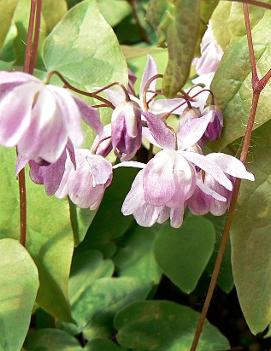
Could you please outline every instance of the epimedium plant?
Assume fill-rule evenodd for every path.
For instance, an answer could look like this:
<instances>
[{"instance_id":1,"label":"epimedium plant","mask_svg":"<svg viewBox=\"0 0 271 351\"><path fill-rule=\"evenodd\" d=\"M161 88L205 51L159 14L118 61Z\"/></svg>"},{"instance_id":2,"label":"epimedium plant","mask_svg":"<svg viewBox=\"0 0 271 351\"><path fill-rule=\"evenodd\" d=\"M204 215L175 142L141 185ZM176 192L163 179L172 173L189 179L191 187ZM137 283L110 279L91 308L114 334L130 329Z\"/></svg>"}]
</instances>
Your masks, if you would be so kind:
<instances>
[{"instance_id":1,"label":"epimedium plant","mask_svg":"<svg viewBox=\"0 0 271 351\"><path fill-rule=\"evenodd\" d=\"M0 279L3 287L0 292L0 351L73 350L107 351L184 350L221 351L230 349L230 343L218 329L205 320L216 284L227 293L235 284L244 316L252 333L263 332L271 322L270 308L269 219L270 210L268 156L270 117L270 68L269 41L271 2L251 0L243 3L212 0L152 0L148 1L102 0L68 1L32 0L0 1L0 114L1 200L0 223ZM189 294L195 290L201 277L213 271L202 313L173 301L155 299L163 274L184 293ZM126 30L136 31L136 45L129 45ZM231 248L228 242L231 231Z\"/></svg>"}]
</instances>

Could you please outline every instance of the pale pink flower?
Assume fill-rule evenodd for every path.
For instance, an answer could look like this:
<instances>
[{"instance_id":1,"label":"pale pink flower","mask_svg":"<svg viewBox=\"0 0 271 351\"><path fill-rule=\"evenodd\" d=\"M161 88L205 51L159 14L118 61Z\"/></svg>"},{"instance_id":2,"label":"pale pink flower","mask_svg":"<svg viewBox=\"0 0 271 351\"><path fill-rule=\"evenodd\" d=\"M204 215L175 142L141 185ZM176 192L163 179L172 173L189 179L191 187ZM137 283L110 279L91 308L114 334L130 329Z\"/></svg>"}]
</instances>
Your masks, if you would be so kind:
<instances>
[{"instance_id":1,"label":"pale pink flower","mask_svg":"<svg viewBox=\"0 0 271 351\"><path fill-rule=\"evenodd\" d=\"M0 145L11 147L16 146L21 159L26 163L30 160L44 160L50 163L56 162L62 154L68 142L70 142L76 147L80 146L83 140L83 136L81 128L81 119L83 119L93 128L97 131L102 128L98 112L93 108L89 106L77 97L75 97L66 89L51 85L47 85L33 76L20 72L0 72Z\"/></svg>"}]
</instances>

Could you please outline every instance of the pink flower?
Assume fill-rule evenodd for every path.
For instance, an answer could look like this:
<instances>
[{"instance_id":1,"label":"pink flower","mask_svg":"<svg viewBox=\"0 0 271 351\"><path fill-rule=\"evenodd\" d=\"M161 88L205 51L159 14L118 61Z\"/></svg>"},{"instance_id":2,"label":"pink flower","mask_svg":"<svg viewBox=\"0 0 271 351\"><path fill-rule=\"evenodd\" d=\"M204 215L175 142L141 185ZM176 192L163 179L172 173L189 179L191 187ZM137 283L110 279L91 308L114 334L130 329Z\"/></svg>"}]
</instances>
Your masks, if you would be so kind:
<instances>
[{"instance_id":1,"label":"pink flower","mask_svg":"<svg viewBox=\"0 0 271 351\"><path fill-rule=\"evenodd\" d=\"M81 128L81 117L93 128L98 132L102 127L98 112L77 97L72 96L70 92L66 89L51 85L46 85L36 78L25 73L17 72L0 72L0 144L8 147L17 146L19 154L26 164L29 160L44 160L50 163L56 162L60 158L69 140L76 147L80 146L83 140L83 136Z\"/></svg>"},{"instance_id":2,"label":"pink flower","mask_svg":"<svg viewBox=\"0 0 271 351\"><path fill-rule=\"evenodd\" d=\"M208 89L210 86L213 78L216 71L221 60L223 55L223 51L218 44L215 39L211 26L209 26L203 37L201 44L201 57L193 59L193 64L199 77L192 81L195 84L204 84Z\"/></svg>"},{"instance_id":3,"label":"pink flower","mask_svg":"<svg viewBox=\"0 0 271 351\"><path fill-rule=\"evenodd\" d=\"M202 146L206 144L206 142L210 140L212 141L216 140L220 137L223 126L223 118L222 114L219 109L215 106L211 106L203 111L202 114L198 109L192 108L187 108L184 112L180 119L178 131L177 135L179 148L186 149L198 143Z\"/></svg>"},{"instance_id":4,"label":"pink flower","mask_svg":"<svg viewBox=\"0 0 271 351\"><path fill-rule=\"evenodd\" d=\"M142 138L141 110L137 103L132 101L128 101L122 103L117 106L113 112L112 117L111 129L112 131L112 145L117 155L119 155L121 160L128 160L132 158L136 153L141 146Z\"/></svg>"},{"instance_id":5,"label":"pink flower","mask_svg":"<svg viewBox=\"0 0 271 351\"><path fill-rule=\"evenodd\" d=\"M97 135L91 147L91 151L95 154L105 157L111 152L113 148L112 144L111 129L111 124L108 124L103 127L102 131L98 134Z\"/></svg>"},{"instance_id":6,"label":"pink flower","mask_svg":"<svg viewBox=\"0 0 271 351\"><path fill-rule=\"evenodd\" d=\"M211 177L218 185L227 191L231 191L233 186L231 181L228 176L237 177L245 179L254 180L254 176L246 170L245 166L238 160L231 156L218 153L215 153L205 156L195 152L180 150L173 150L167 149L157 153L154 158L145 165L134 163L130 166L138 166L144 169L138 175L133 184L122 206L122 211L124 215L128 215L133 214L136 220L140 225L147 226L151 226L156 222L160 223L170 217L172 227L179 227L182 223L184 211L189 201L197 191L201 191L207 196L219 201L225 201L227 199L213 189L211 184L203 182L197 174L203 171L207 177ZM209 211L209 206L207 210L203 209L194 211L205 213ZM130 165L127 161L124 166ZM189 206L193 208L192 201ZM205 201L204 195L202 201Z\"/></svg>"},{"instance_id":7,"label":"pink flower","mask_svg":"<svg viewBox=\"0 0 271 351\"><path fill-rule=\"evenodd\" d=\"M96 209L99 205L103 197L105 189L109 186L112 180L112 164L99 155L93 155L88 149L75 149L75 157L74 161L71 160L71 156L65 151L59 160L55 163L47 165L39 165L33 162L30 163L31 170L30 175L33 181L40 184L44 184L46 190L49 195L55 194L56 197L63 198L68 195L73 203L82 208L89 208L92 210Z\"/></svg>"}]
</instances>

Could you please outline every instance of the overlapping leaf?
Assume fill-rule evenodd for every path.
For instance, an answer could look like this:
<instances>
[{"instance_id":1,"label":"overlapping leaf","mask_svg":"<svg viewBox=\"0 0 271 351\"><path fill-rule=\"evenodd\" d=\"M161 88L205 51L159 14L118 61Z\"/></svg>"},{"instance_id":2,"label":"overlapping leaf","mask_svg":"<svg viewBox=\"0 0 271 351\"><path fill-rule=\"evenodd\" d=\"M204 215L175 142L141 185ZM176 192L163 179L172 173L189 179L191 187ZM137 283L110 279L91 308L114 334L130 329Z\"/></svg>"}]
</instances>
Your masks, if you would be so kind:
<instances>
[{"instance_id":1,"label":"overlapping leaf","mask_svg":"<svg viewBox=\"0 0 271 351\"><path fill-rule=\"evenodd\" d=\"M29 327L32 312L39 284L37 268L26 250L15 239L0 239L0 279L1 283L0 296L0 351L20 351Z\"/></svg>"},{"instance_id":2,"label":"overlapping leaf","mask_svg":"<svg viewBox=\"0 0 271 351\"><path fill-rule=\"evenodd\" d=\"M251 103L252 96L251 83L251 68L250 64L246 37L245 36L240 39L229 46L217 71L211 88L215 95L217 103L223 112L225 125L221 138L213 147L217 149L222 149L229 144L244 135ZM270 24L271 16L271 11L266 11L264 16L253 29L253 37L258 70L261 77L265 73L271 68L271 44L270 40L271 30ZM271 95L271 84L269 83L266 87L260 99L254 128L257 128L266 122L271 118L271 107L270 103Z\"/></svg>"},{"instance_id":3,"label":"overlapping leaf","mask_svg":"<svg viewBox=\"0 0 271 351\"><path fill-rule=\"evenodd\" d=\"M164 301L147 301L132 304L120 312L115 319L115 326L118 331L117 339L121 346L138 351L189 351L194 333L199 314L187 307L182 306L172 302ZM222 336L218 330L207 322L206 324L197 350L202 351L211 351L226 350L230 347L228 341Z\"/></svg>"},{"instance_id":4,"label":"overlapping leaf","mask_svg":"<svg viewBox=\"0 0 271 351\"><path fill-rule=\"evenodd\" d=\"M85 0L72 8L50 34L46 40L44 51L44 59L46 67L48 71L57 70L61 72L68 80L86 89L93 89L115 81L126 83L128 78L127 71L127 66L116 37L112 29L100 13L98 6L95 0Z\"/></svg>"},{"instance_id":5,"label":"overlapping leaf","mask_svg":"<svg viewBox=\"0 0 271 351\"><path fill-rule=\"evenodd\" d=\"M68 298L68 279L73 251L73 237L70 222L68 204L53 197L49 197L45 192L43 187L28 180L27 185L28 220L27 247L37 266L39 271L40 287L38 294L38 303L47 311L60 319L69 320L70 316L70 312ZM16 153L14 149L2 149L0 151L0 157L1 163L0 172L1 176L0 191L1 200L0 205L0 234L1 238L10 237L18 238L19 232L19 202L18 185L15 174Z\"/></svg>"},{"instance_id":6,"label":"overlapping leaf","mask_svg":"<svg viewBox=\"0 0 271 351\"><path fill-rule=\"evenodd\" d=\"M267 325L271 323L271 312L270 308L271 302L271 237L270 233L271 223L271 174L270 157L268 151L271 146L270 134L271 130L270 122L257 130L254 135L253 142L254 147L251 151L250 159L254 160L249 165L250 170L254 173L256 179L254 183L243 182L241 189L241 194L238 207L233 225L231 236L232 246L232 256L234 279L241 307L247 322L251 330L255 334L264 330Z\"/></svg>"}]
</instances>

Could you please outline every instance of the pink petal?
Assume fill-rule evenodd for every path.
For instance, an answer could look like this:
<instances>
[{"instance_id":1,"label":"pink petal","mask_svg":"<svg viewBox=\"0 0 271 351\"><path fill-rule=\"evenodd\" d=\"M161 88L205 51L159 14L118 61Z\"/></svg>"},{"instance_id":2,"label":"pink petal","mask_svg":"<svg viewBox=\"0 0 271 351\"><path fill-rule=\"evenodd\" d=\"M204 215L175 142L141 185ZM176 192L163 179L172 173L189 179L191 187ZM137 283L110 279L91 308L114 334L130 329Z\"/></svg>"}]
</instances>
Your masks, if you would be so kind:
<instances>
[{"instance_id":1,"label":"pink petal","mask_svg":"<svg viewBox=\"0 0 271 351\"><path fill-rule=\"evenodd\" d=\"M225 154L221 153L212 153L207 155L207 158L211 160L217 164L224 172L234 177L239 178L245 179L253 181L255 180L255 178L253 174L247 171L243 163L238 159L230 155Z\"/></svg>"},{"instance_id":2,"label":"pink petal","mask_svg":"<svg viewBox=\"0 0 271 351\"><path fill-rule=\"evenodd\" d=\"M140 99L143 100L144 90L147 83L149 79L158 74L157 66L156 63L153 58L149 55L148 54L147 64L144 72L142 78L140 88ZM148 89L148 90L152 90L155 91L156 87L156 80L152 81ZM146 100L148 101L152 98L154 94L149 92L149 93L146 94Z\"/></svg>"},{"instance_id":3,"label":"pink petal","mask_svg":"<svg viewBox=\"0 0 271 351\"><path fill-rule=\"evenodd\" d=\"M93 186L93 179L90 171L88 167L80 167L75 171L70 174L68 181L68 193L71 201L77 205L81 208L87 208L91 207L94 203L98 202L102 199L104 192L104 186L102 185Z\"/></svg>"},{"instance_id":4,"label":"pink petal","mask_svg":"<svg viewBox=\"0 0 271 351\"><path fill-rule=\"evenodd\" d=\"M168 150L163 150L156 154L154 158L149 161L144 170L144 182L143 180L145 198L146 202L154 206L163 206L172 198L176 191L175 184L174 166L175 160L175 153Z\"/></svg>"},{"instance_id":5,"label":"pink petal","mask_svg":"<svg viewBox=\"0 0 271 351\"><path fill-rule=\"evenodd\" d=\"M158 115L165 114L170 112L174 109L177 108L172 113L177 115L182 114L185 109L187 108L187 104L185 103L185 99L179 98L175 98L171 99L158 99L154 101L150 104L150 112L156 115ZM181 106L179 105L184 104Z\"/></svg>"},{"instance_id":6,"label":"pink petal","mask_svg":"<svg viewBox=\"0 0 271 351\"><path fill-rule=\"evenodd\" d=\"M134 213L137 209L143 206L145 202L144 198L143 183L143 171L140 171L135 178L132 185L131 189L127 195L123 203L121 211L124 215L130 215Z\"/></svg>"},{"instance_id":7,"label":"pink petal","mask_svg":"<svg viewBox=\"0 0 271 351\"><path fill-rule=\"evenodd\" d=\"M79 110L75 102L73 97L70 92L66 89L50 85L48 87L53 93L57 103L58 107L58 111L59 115L62 120L62 125L66 128L67 132L69 138L75 146L80 146L83 141L83 135L81 127L81 118Z\"/></svg>"},{"instance_id":8,"label":"pink petal","mask_svg":"<svg viewBox=\"0 0 271 351\"><path fill-rule=\"evenodd\" d=\"M178 132L178 136L179 148L182 149L186 149L196 144L201 138L204 134L208 126L208 125L212 119L212 114L210 113L203 116L204 117L187 118L182 124L182 119L180 123L180 128Z\"/></svg>"},{"instance_id":9,"label":"pink petal","mask_svg":"<svg viewBox=\"0 0 271 351\"><path fill-rule=\"evenodd\" d=\"M171 209L170 212L170 222L172 227L177 229L178 227L179 229L183 222L184 210L184 205L177 208Z\"/></svg>"},{"instance_id":10,"label":"pink petal","mask_svg":"<svg viewBox=\"0 0 271 351\"><path fill-rule=\"evenodd\" d=\"M205 156L197 153L195 152L183 151L179 151L187 160L193 163L200 168L213 177L219 184L223 185L226 189L231 190L232 190L233 187L231 182L226 176L223 171L216 163Z\"/></svg>"},{"instance_id":11,"label":"pink petal","mask_svg":"<svg viewBox=\"0 0 271 351\"><path fill-rule=\"evenodd\" d=\"M97 155L93 155L87 150L89 154L86 157L86 161L90 169L93 179L93 185L94 187L98 185L105 185L112 177L112 166L110 162L105 159L101 156Z\"/></svg>"},{"instance_id":12,"label":"pink petal","mask_svg":"<svg viewBox=\"0 0 271 351\"><path fill-rule=\"evenodd\" d=\"M115 86L111 88L105 90L105 94L106 94L110 102L115 106L117 106L123 102L124 102L126 97L124 91L119 86Z\"/></svg>"},{"instance_id":13,"label":"pink petal","mask_svg":"<svg viewBox=\"0 0 271 351\"><path fill-rule=\"evenodd\" d=\"M52 164L59 159L67 143L67 132L65 123L63 123L63 117L56 104L55 98L51 91L44 86L40 91L32 112L32 117L31 124L23 137L18 144L18 151L26 157L33 160L41 158Z\"/></svg>"},{"instance_id":14,"label":"pink petal","mask_svg":"<svg viewBox=\"0 0 271 351\"><path fill-rule=\"evenodd\" d=\"M197 179L196 183L199 189L204 193L211 196L215 199L219 201L226 202L227 200L227 198L221 195L209 187L204 183L201 180Z\"/></svg>"},{"instance_id":15,"label":"pink petal","mask_svg":"<svg viewBox=\"0 0 271 351\"><path fill-rule=\"evenodd\" d=\"M163 120L149 112L145 112L144 115L147 121L148 125L148 127L153 137L157 142L157 143L163 147L171 149L175 149L176 143L176 136L174 132L167 126Z\"/></svg>"},{"instance_id":16,"label":"pink petal","mask_svg":"<svg viewBox=\"0 0 271 351\"><path fill-rule=\"evenodd\" d=\"M36 82L40 84L41 82L33 76L22 72L9 72L3 71L1 72L0 73L0 96L2 99L4 95L9 92L14 88L20 85L31 82Z\"/></svg>"},{"instance_id":17,"label":"pink petal","mask_svg":"<svg viewBox=\"0 0 271 351\"><path fill-rule=\"evenodd\" d=\"M154 225L158 218L161 210L161 208L153 206L148 204L144 204L143 206L137 209L134 213L134 217L137 223L142 226L146 227L150 227Z\"/></svg>"},{"instance_id":18,"label":"pink petal","mask_svg":"<svg viewBox=\"0 0 271 351\"><path fill-rule=\"evenodd\" d=\"M5 95L0 101L0 144L7 146L15 146L19 141L28 129L31 122L32 107L35 95L36 95L42 86L33 82L21 85L15 88L10 92Z\"/></svg>"},{"instance_id":19,"label":"pink petal","mask_svg":"<svg viewBox=\"0 0 271 351\"><path fill-rule=\"evenodd\" d=\"M25 167L29 161L29 159L24 157L24 156L19 154L17 158L16 165L16 176L18 175L23 168L25 168Z\"/></svg>"},{"instance_id":20,"label":"pink petal","mask_svg":"<svg viewBox=\"0 0 271 351\"><path fill-rule=\"evenodd\" d=\"M161 224L165 222L165 221L169 219L170 215L170 208L165 206L164 206L161 211L160 210L159 216L157 220L157 223Z\"/></svg>"},{"instance_id":21,"label":"pink petal","mask_svg":"<svg viewBox=\"0 0 271 351\"><path fill-rule=\"evenodd\" d=\"M74 99L81 113L83 119L97 134L101 133L103 129L103 125L100 119L100 116L98 110L85 103L84 101L79 98L75 96L74 95Z\"/></svg>"},{"instance_id":22,"label":"pink petal","mask_svg":"<svg viewBox=\"0 0 271 351\"><path fill-rule=\"evenodd\" d=\"M174 167L175 190L174 194L170 200L166 205L172 208L177 208L186 201L186 200L190 198L194 191L196 186L195 175L194 167L180 154L176 153L177 157L176 155Z\"/></svg>"},{"instance_id":23,"label":"pink petal","mask_svg":"<svg viewBox=\"0 0 271 351\"><path fill-rule=\"evenodd\" d=\"M199 187L197 187L194 192L192 196L188 199L187 204L187 205L190 210L192 214L199 215L206 215L209 211L209 207L210 197L201 191Z\"/></svg>"}]
</instances>

